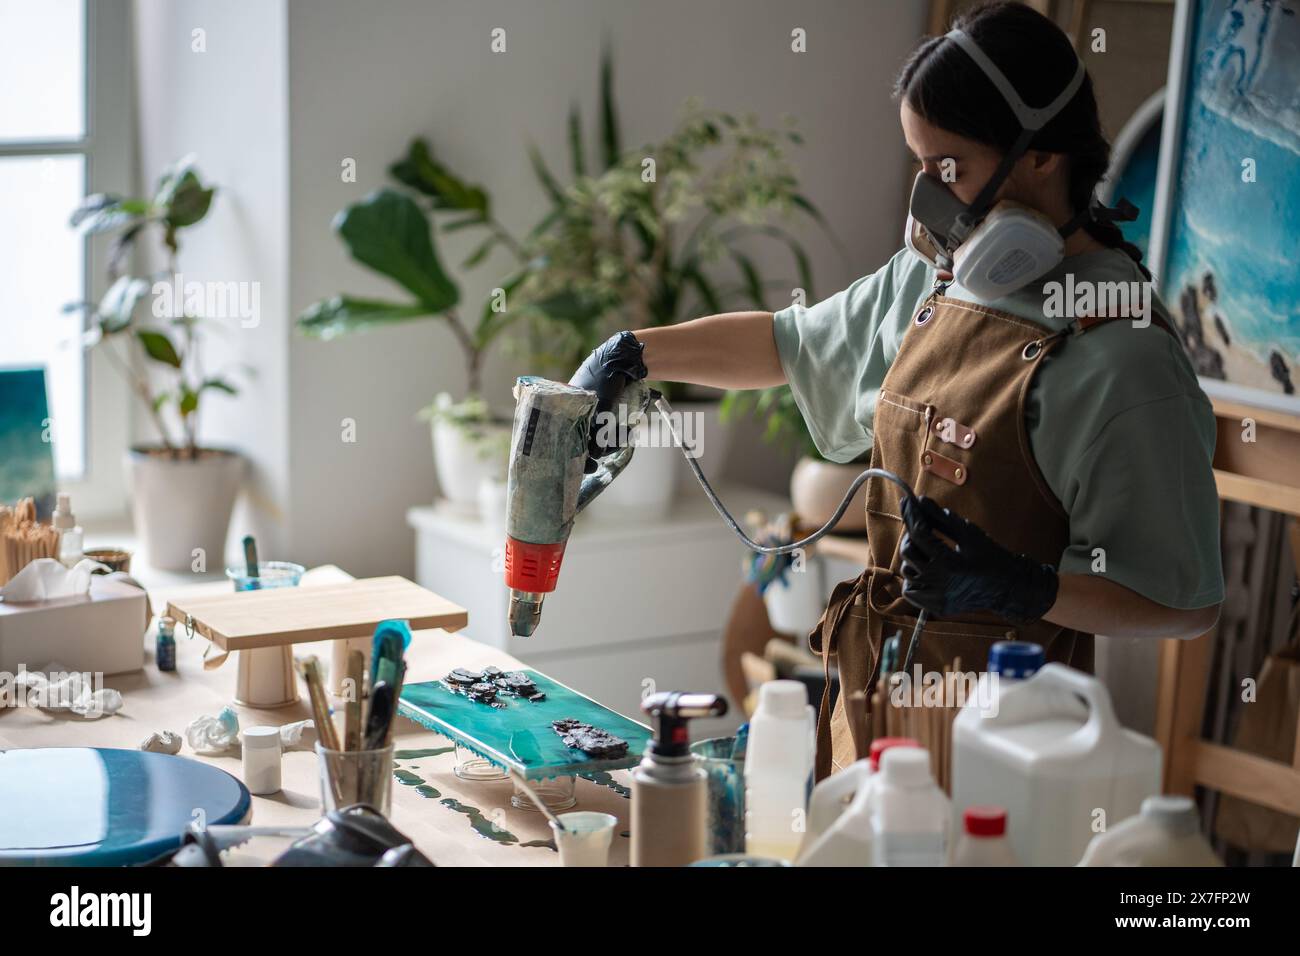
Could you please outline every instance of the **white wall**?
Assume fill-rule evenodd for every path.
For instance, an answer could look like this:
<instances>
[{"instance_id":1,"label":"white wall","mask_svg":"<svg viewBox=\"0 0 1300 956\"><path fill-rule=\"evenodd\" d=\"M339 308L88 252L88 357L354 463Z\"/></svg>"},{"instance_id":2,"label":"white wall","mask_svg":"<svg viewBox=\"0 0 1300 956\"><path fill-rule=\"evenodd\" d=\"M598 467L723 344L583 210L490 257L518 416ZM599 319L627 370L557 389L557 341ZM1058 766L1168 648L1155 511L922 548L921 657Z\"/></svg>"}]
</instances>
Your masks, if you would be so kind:
<instances>
[{"instance_id":1,"label":"white wall","mask_svg":"<svg viewBox=\"0 0 1300 956\"><path fill-rule=\"evenodd\" d=\"M214 391L205 394L201 407L201 438L206 444L239 448L251 463L247 490L232 523L232 538L253 531L269 557L293 549L287 535L289 402L288 215L287 20L285 0L137 0L135 12L140 188L150 192L160 172L184 154L196 154L201 175L220 189L208 218L183 236L179 267L187 280L255 282L260 284L260 325L245 329L238 320L221 322L223 332L210 334L204 356L207 373L248 364L255 368L255 377L238 378L242 392L234 400ZM195 29L204 31L204 52L194 50ZM138 434L150 437L137 415Z\"/></svg>"},{"instance_id":2,"label":"white wall","mask_svg":"<svg viewBox=\"0 0 1300 956\"><path fill-rule=\"evenodd\" d=\"M785 0L630 3L572 0L529 3L494 0L388 0L362 4L344 0L313 0L289 4L290 306L294 313L335 292L399 296L402 292L350 262L328 225L339 208L388 182L385 169L414 135L425 134L451 167L491 190L499 218L515 230L529 227L546 208L528 166L524 146L535 141L557 171L565 168L564 116L573 98L594 121L598 54L603 35L611 41L626 145L664 136L688 95L733 112L753 111L773 124L784 112L797 116L808 145L796 156L808 195L825 210L853 259L844 264L814 229L805 230L821 296L878 267L899 246L907 177L905 151L890 90L894 73L921 31L925 3L846 0L794 4ZM429 438L413 414L439 390L461 391L465 385L459 356L447 330L427 322L327 343L291 339L289 439L293 494L291 537L294 557L307 562L334 561L359 574L411 571L413 539L402 517L407 505L432 501L435 486ZM780 488L786 479L748 430L732 474ZM465 301L480 302L509 265L504 253L462 280ZM508 413L514 368L498 352L489 366L488 384L493 403ZM807 30L808 53L791 53L790 33L797 26ZM490 53L490 30L506 29L507 53ZM357 421L357 443L342 443L340 422L347 417ZM357 160L357 183L341 182L342 159ZM448 243L443 259L452 265L464 258L465 246Z\"/></svg>"}]
</instances>

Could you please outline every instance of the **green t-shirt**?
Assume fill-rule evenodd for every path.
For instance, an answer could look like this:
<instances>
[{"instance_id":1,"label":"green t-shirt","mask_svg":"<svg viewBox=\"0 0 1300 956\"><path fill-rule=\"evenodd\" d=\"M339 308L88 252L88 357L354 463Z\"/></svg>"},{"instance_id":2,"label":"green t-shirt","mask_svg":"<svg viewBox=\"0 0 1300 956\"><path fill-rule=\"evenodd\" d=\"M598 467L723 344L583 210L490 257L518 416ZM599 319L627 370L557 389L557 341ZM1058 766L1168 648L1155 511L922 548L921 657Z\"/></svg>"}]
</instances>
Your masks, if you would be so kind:
<instances>
[{"instance_id":1,"label":"green t-shirt","mask_svg":"<svg viewBox=\"0 0 1300 956\"><path fill-rule=\"evenodd\" d=\"M1069 339L1044 360L1026 399L1026 424L1034 457L1048 484L1069 515L1071 542L1058 563L1061 574L1094 574L1094 549L1103 548L1105 576L1160 604L1185 610L1219 603L1223 595L1219 542L1219 502L1211 468L1217 428L1211 407L1179 342L1161 329L1116 322ZM793 306L775 314L775 340L792 392L820 452L831 461L847 462L870 450L876 397L914 314L933 288L934 271L904 248L874 274L812 307ZM1059 330L1072 319L1046 316L1044 285L1072 273L1075 282L1135 282L1144 279L1134 262L1122 251L1107 249L1067 258L1055 272L990 306ZM955 283L944 293L951 298L979 302ZM1167 319L1164 307L1153 296L1151 309Z\"/></svg>"}]
</instances>

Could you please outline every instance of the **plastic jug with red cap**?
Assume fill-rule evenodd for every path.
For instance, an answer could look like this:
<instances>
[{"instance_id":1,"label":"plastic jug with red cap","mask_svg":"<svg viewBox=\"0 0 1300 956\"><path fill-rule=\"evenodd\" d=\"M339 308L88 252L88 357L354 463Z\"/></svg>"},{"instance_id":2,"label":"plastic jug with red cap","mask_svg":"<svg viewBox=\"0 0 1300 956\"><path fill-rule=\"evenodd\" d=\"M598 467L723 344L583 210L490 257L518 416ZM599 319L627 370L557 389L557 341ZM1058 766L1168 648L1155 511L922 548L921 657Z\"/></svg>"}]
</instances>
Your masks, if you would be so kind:
<instances>
[{"instance_id":1,"label":"plastic jug with red cap","mask_svg":"<svg viewBox=\"0 0 1300 956\"><path fill-rule=\"evenodd\" d=\"M954 867L1013 867L1021 866L1007 837L1007 813L1004 808L995 806L974 806L966 809L963 814L963 833L955 845L952 861Z\"/></svg>"},{"instance_id":2,"label":"plastic jug with red cap","mask_svg":"<svg viewBox=\"0 0 1300 956\"><path fill-rule=\"evenodd\" d=\"M873 861L870 844L871 834L871 786L879 771L880 760L886 751L895 747L920 747L916 739L900 737L885 737L872 741L869 757L826 779L814 789L810 805L808 830L796 866L870 866Z\"/></svg>"}]
</instances>

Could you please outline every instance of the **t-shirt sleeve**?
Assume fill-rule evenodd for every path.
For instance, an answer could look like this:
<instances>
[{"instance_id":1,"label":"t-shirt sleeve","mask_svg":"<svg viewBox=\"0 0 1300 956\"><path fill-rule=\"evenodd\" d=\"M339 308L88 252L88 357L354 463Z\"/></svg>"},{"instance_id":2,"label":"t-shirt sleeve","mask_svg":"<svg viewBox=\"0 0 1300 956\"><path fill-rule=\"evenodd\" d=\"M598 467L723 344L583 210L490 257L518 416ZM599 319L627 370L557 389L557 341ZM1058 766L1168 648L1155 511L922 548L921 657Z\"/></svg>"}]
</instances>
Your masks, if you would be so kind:
<instances>
[{"instance_id":1,"label":"t-shirt sleeve","mask_svg":"<svg viewBox=\"0 0 1300 956\"><path fill-rule=\"evenodd\" d=\"M1217 604L1223 597L1219 539L1219 502L1212 471L1216 427L1211 408L1202 395L1180 394L1134 406L1107 422L1079 458L1074 461L1064 485L1063 503L1069 512L1071 541L1061 560L1060 573L1102 575L1162 605L1186 610Z\"/></svg>"},{"instance_id":2,"label":"t-shirt sleeve","mask_svg":"<svg viewBox=\"0 0 1300 956\"><path fill-rule=\"evenodd\" d=\"M796 403L821 454L831 461L849 462L870 449L872 442L871 423L878 390L897 351L897 336L889 321L900 295L912 297L916 266L922 264L903 249L876 273L858 280L844 290L810 307L792 306L774 314L774 334L780 358Z\"/></svg>"}]
</instances>

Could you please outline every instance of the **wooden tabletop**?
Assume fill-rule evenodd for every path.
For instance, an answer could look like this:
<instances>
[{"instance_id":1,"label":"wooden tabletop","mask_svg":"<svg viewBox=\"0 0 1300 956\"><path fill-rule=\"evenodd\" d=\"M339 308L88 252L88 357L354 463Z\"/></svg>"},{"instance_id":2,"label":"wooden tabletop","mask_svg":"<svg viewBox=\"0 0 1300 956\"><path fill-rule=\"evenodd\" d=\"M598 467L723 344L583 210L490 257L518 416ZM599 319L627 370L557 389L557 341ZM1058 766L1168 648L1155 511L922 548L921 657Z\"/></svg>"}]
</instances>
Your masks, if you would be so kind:
<instances>
[{"instance_id":1,"label":"wooden tabletop","mask_svg":"<svg viewBox=\"0 0 1300 956\"><path fill-rule=\"evenodd\" d=\"M558 856L550 847L523 845L550 839L550 830L539 812L511 807L511 782L467 783L454 776L455 755L445 738L400 717L393 730L397 753L391 822L438 865L505 866L558 866ZM177 672L161 673L154 664L152 628L148 636L144 670L104 678L104 686L121 691L125 704L119 713L91 721L24 707L0 709L0 749L74 746L135 748L154 731L168 730L181 734L196 716L216 714L233 700L237 663L231 659L215 670L204 671L201 660L207 641L198 636L188 640L177 627ZM309 826L321 816L316 755L305 750L285 752L282 764L283 791L270 796L253 796L252 824ZM518 668L524 664L506 653L462 636L439 630L416 631L408 655L408 683L439 678L456 666ZM629 774L622 770L611 776L623 792L580 778L576 781L577 809L606 812L619 817L609 865L626 865L628 860ZM301 685L302 701L273 711L236 707L242 727L288 723L311 717ZM285 840L260 838L226 856L229 865L255 865L269 861L288 844ZM216 757L200 757L185 744L180 755L212 764L242 779L239 751ZM348 576L329 568L307 572L301 587L333 583ZM328 667L330 642L295 645L295 656L314 654ZM165 607L174 592L150 592L154 607ZM192 588L223 594L231 585L221 581Z\"/></svg>"}]
</instances>

